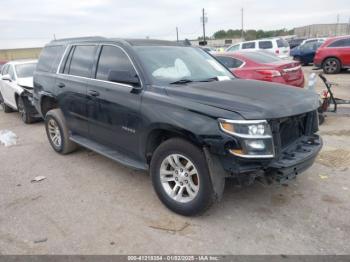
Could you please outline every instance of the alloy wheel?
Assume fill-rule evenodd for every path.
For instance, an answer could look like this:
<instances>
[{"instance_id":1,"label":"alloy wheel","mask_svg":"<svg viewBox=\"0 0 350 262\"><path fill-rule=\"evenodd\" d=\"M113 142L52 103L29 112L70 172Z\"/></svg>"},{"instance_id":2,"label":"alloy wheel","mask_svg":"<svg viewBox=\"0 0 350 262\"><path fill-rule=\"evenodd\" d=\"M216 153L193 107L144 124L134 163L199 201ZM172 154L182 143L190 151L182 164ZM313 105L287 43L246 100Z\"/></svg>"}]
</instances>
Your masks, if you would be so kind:
<instances>
[{"instance_id":1,"label":"alloy wheel","mask_svg":"<svg viewBox=\"0 0 350 262\"><path fill-rule=\"evenodd\" d=\"M24 122L26 119L26 114L24 104L22 99L19 99L18 102L18 110L21 116L21 118Z\"/></svg>"},{"instance_id":2,"label":"alloy wheel","mask_svg":"<svg viewBox=\"0 0 350 262\"><path fill-rule=\"evenodd\" d=\"M327 71L329 73L333 73L337 71L338 65L337 61L333 59L330 59L326 61L324 67L326 72Z\"/></svg>"},{"instance_id":3,"label":"alloy wheel","mask_svg":"<svg viewBox=\"0 0 350 262\"><path fill-rule=\"evenodd\" d=\"M60 147L61 147L62 140L61 133L59 127L57 123L54 119L51 118L48 122L48 130L49 136L51 140L55 147L59 148Z\"/></svg>"},{"instance_id":4,"label":"alloy wheel","mask_svg":"<svg viewBox=\"0 0 350 262\"><path fill-rule=\"evenodd\" d=\"M160 178L163 188L169 197L174 200L178 202L185 203L192 201L197 195L199 191L200 182L198 172L194 164L186 157L182 155L178 154L171 154L164 159L160 167Z\"/></svg>"}]
</instances>

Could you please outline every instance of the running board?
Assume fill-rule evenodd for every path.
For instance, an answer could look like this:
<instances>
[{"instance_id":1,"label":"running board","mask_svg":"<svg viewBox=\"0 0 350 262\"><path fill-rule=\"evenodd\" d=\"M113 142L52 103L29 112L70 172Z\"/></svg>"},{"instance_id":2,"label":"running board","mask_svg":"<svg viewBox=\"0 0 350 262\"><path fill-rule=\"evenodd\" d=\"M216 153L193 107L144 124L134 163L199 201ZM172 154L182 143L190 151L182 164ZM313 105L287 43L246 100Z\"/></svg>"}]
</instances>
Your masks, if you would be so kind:
<instances>
[{"instance_id":1,"label":"running board","mask_svg":"<svg viewBox=\"0 0 350 262\"><path fill-rule=\"evenodd\" d=\"M76 135L70 135L69 139L78 144L82 146L98 153L119 163L132 168L140 170L148 170L148 165L125 156L120 153L119 152L108 147L95 142L89 139Z\"/></svg>"}]
</instances>

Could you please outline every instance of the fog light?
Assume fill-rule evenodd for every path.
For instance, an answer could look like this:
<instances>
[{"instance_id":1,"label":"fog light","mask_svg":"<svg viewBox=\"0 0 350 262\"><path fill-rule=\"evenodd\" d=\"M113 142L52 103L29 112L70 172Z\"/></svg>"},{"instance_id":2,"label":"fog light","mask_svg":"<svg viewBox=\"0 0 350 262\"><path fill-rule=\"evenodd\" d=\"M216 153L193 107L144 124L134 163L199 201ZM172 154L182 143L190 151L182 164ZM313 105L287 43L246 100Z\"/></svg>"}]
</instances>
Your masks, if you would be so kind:
<instances>
[{"instance_id":1,"label":"fog light","mask_svg":"<svg viewBox=\"0 0 350 262\"><path fill-rule=\"evenodd\" d=\"M248 140L244 142L247 144L246 145L249 149L256 150L265 150L266 146L263 140Z\"/></svg>"}]
</instances>

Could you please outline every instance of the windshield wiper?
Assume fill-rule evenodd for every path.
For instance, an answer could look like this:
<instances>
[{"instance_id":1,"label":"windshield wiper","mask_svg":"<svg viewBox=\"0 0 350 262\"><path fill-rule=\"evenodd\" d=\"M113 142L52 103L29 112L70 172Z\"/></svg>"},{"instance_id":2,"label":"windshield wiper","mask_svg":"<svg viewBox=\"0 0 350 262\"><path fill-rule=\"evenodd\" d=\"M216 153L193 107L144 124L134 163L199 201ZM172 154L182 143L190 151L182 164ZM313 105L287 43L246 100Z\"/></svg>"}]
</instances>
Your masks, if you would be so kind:
<instances>
[{"instance_id":1,"label":"windshield wiper","mask_svg":"<svg viewBox=\"0 0 350 262\"><path fill-rule=\"evenodd\" d=\"M181 79L174 82L169 83L171 84L184 84L188 83L193 82L193 80L187 79Z\"/></svg>"},{"instance_id":2,"label":"windshield wiper","mask_svg":"<svg viewBox=\"0 0 350 262\"><path fill-rule=\"evenodd\" d=\"M199 82L207 82L218 81L218 77L212 77L210 78L196 81Z\"/></svg>"}]
</instances>

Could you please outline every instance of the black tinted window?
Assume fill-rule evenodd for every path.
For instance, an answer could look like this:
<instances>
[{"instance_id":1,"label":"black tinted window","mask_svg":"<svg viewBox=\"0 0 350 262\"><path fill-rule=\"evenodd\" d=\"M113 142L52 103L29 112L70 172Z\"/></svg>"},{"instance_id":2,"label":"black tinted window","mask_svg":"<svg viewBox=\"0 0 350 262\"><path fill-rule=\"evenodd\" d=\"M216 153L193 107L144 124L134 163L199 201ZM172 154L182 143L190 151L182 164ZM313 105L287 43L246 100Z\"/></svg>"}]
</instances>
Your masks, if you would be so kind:
<instances>
[{"instance_id":1,"label":"black tinted window","mask_svg":"<svg viewBox=\"0 0 350 262\"><path fill-rule=\"evenodd\" d=\"M271 49L273 46L271 41L259 41L259 48L262 49Z\"/></svg>"},{"instance_id":2,"label":"black tinted window","mask_svg":"<svg viewBox=\"0 0 350 262\"><path fill-rule=\"evenodd\" d=\"M237 59L230 57L222 56L218 56L217 59L224 65L228 68L236 68L240 67L243 63L243 62Z\"/></svg>"},{"instance_id":3,"label":"black tinted window","mask_svg":"<svg viewBox=\"0 0 350 262\"><path fill-rule=\"evenodd\" d=\"M338 40L329 45L329 47L350 47L350 38L348 38L344 39Z\"/></svg>"},{"instance_id":4,"label":"black tinted window","mask_svg":"<svg viewBox=\"0 0 350 262\"><path fill-rule=\"evenodd\" d=\"M134 69L130 61L130 60L124 52L120 48L112 46L103 46L100 56L97 69L96 78L97 79L104 80L108 80L108 76L111 70L112 71L134 71Z\"/></svg>"},{"instance_id":5,"label":"black tinted window","mask_svg":"<svg viewBox=\"0 0 350 262\"><path fill-rule=\"evenodd\" d=\"M91 70L95 54L96 48L95 46L82 45L80 46L76 46L72 55L72 59L69 66L69 74L72 75L86 77L90 77L91 73Z\"/></svg>"},{"instance_id":6,"label":"black tinted window","mask_svg":"<svg viewBox=\"0 0 350 262\"><path fill-rule=\"evenodd\" d=\"M64 46L48 46L43 49L43 50L40 55L37 68L38 71L49 72L56 72L62 55L64 51Z\"/></svg>"},{"instance_id":7,"label":"black tinted window","mask_svg":"<svg viewBox=\"0 0 350 262\"><path fill-rule=\"evenodd\" d=\"M255 47L255 42L249 42L247 43L243 43L242 45L242 49L254 49Z\"/></svg>"},{"instance_id":8,"label":"black tinted window","mask_svg":"<svg viewBox=\"0 0 350 262\"><path fill-rule=\"evenodd\" d=\"M289 47L289 44L286 40L282 39L278 39L277 41L277 45L279 48L284 47Z\"/></svg>"}]
</instances>

